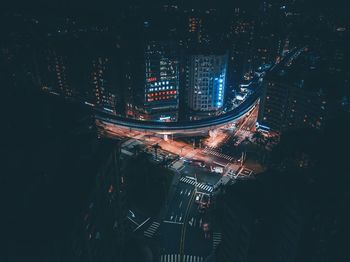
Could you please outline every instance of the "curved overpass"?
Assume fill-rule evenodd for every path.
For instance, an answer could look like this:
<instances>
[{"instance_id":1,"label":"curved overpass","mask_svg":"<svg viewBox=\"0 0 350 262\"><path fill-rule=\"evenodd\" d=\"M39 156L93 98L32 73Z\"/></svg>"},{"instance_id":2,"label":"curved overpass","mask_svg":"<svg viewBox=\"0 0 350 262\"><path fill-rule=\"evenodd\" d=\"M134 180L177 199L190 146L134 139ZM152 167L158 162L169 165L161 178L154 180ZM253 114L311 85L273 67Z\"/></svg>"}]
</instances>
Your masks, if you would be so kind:
<instances>
[{"instance_id":1,"label":"curved overpass","mask_svg":"<svg viewBox=\"0 0 350 262\"><path fill-rule=\"evenodd\" d=\"M255 107L260 98L261 88L259 88L237 107L229 112L215 117L192 121L170 122L140 121L142 120L130 119L111 115L104 112L96 112L94 117L98 120L106 124L116 125L115 126L132 130L162 134L193 134L204 133L219 127L221 127L234 122L238 120Z\"/></svg>"}]
</instances>

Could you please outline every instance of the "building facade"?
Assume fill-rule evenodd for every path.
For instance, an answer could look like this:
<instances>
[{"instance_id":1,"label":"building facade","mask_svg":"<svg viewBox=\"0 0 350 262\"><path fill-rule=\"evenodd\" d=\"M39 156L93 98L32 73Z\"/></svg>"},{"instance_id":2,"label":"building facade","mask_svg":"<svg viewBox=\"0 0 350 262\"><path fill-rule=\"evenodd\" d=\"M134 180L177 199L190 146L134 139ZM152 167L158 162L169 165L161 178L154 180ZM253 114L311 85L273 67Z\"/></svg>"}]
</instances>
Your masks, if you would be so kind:
<instances>
[{"instance_id":1,"label":"building facade","mask_svg":"<svg viewBox=\"0 0 350 262\"><path fill-rule=\"evenodd\" d=\"M227 61L227 54L222 55L194 55L190 56L187 69L186 82L188 95L187 98L188 107L193 111L200 112L215 112L219 110L223 107L224 103L226 81Z\"/></svg>"},{"instance_id":2,"label":"building facade","mask_svg":"<svg viewBox=\"0 0 350 262\"><path fill-rule=\"evenodd\" d=\"M151 41L146 45L145 54L145 70L144 93L144 101L143 105L144 115L140 118L145 118L146 120L163 121L177 121L179 102L179 62L176 53L176 48L172 43Z\"/></svg>"},{"instance_id":3,"label":"building facade","mask_svg":"<svg viewBox=\"0 0 350 262\"><path fill-rule=\"evenodd\" d=\"M110 65L109 59L105 57L99 57L94 59L92 65L91 82L94 94L95 101L96 105L100 107L106 111L112 113L116 114L116 94L110 89L112 89L110 81L107 76Z\"/></svg>"},{"instance_id":4,"label":"building facade","mask_svg":"<svg viewBox=\"0 0 350 262\"><path fill-rule=\"evenodd\" d=\"M310 65L308 62L310 55L303 53L296 58L296 61L291 61L291 59L287 59L266 75L263 85L263 94L261 100L259 111L258 124L264 129L269 129L280 132L291 128L308 127L319 129L323 126L325 120L327 103L324 91L327 87L321 82L320 73L315 65Z\"/></svg>"}]
</instances>

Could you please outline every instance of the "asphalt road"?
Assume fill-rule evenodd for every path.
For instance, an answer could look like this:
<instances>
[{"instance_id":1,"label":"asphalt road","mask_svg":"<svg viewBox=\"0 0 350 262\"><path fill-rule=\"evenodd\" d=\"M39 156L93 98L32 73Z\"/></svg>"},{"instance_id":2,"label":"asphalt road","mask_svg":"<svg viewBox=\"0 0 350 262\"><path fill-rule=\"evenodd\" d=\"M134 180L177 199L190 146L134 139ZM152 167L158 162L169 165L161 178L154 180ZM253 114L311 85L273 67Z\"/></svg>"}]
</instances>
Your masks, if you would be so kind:
<instances>
[{"instance_id":1,"label":"asphalt road","mask_svg":"<svg viewBox=\"0 0 350 262\"><path fill-rule=\"evenodd\" d=\"M164 253L175 254L179 253L179 246L181 235L181 230L184 223L186 212L188 206L194 190L194 187L188 184L181 182L178 184L172 199L168 203L165 214L164 214L161 228L160 233L162 249Z\"/></svg>"},{"instance_id":2,"label":"asphalt road","mask_svg":"<svg viewBox=\"0 0 350 262\"><path fill-rule=\"evenodd\" d=\"M212 239L205 239L202 224L206 221L205 214L198 211L198 204L194 202L196 189L194 185L180 181L175 187L174 193L167 202L166 210L162 217L162 222L159 228L159 242L161 246L161 252L162 254L178 256L180 254L187 256L200 257L204 259L207 256L212 252ZM204 183L209 182L214 185L222 176L214 173L210 173L207 169L186 164L181 173L182 176L194 176L195 173L199 182ZM197 188L198 191L204 191Z\"/></svg>"}]
</instances>

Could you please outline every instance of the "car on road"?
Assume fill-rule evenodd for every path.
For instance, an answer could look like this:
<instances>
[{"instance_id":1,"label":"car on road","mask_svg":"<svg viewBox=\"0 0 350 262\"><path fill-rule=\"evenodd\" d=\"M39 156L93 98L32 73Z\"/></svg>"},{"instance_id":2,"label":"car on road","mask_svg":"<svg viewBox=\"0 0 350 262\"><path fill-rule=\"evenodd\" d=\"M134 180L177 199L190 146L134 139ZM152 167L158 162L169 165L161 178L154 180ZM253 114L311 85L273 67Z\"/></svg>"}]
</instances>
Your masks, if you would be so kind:
<instances>
[{"instance_id":1,"label":"car on road","mask_svg":"<svg viewBox=\"0 0 350 262\"><path fill-rule=\"evenodd\" d=\"M210 201L210 196L207 194L203 194L201 200L200 204L204 207L207 208L209 207Z\"/></svg>"},{"instance_id":2,"label":"car on road","mask_svg":"<svg viewBox=\"0 0 350 262\"><path fill-rule=\"evenodd\" d=\"M204 213L209 206L210 204L210 195L208 194L202 193L202 195L199 202L198 210L200 213Z\"/></svg>"},{"instance_id":3,"label":"car on road","mask_svg":"<svg viewBox=\"0 0 350 262\"><path fill-rule=\"evenodd\" d=\"M199 191L197 194L196 192L195 202L198 203L200 202L202 195Z\"/></svg>"},{"instance_id":4,"label":"car on road","mask_svg":"<svg viewBox=\"0 0 350 262\"><path fill-rule=\"evenodd\" d=\"M211 168L211 172L216 173L222 174L224 170L223 171L223 167L218 166L212 167L211 165L210 170Z\"/></svg>"},{"instance_id":5,"label":"car on road","mask_svg":"<svg viewBox=\"0 0 350 262\"><path fill-rule=\"evenodd\" d=\"M236 175L235 171L231 170L229 170L228 174L232 176Z\"/></svg>"},{"instance_id":6,"label":"car on road","mask_svg":"<svg viewBox=\"0 0 350 262\"><path fill-rule=\"evenodd\" d=\"M210 237L210 228L208 223L203 223L202 228L204 232L204 235L205 239L209 239Z\"/></svg>"}]
</instances>

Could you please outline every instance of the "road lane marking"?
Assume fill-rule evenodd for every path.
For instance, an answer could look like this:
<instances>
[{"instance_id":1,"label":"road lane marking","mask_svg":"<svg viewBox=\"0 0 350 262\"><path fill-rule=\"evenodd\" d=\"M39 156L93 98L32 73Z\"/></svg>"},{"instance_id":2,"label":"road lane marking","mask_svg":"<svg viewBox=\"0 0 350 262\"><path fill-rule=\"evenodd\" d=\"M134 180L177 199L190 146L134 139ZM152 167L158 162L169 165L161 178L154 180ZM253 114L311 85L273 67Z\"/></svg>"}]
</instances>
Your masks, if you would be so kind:
<instances>
[{"instance_id":1,"label":"road lane marking","mask_svg":"<svg viewBox=\"0 0 350 262\"><path fill-rule=\"evenodd\" d=\"M136 225L139 226L139 224L129 217L127 216L128 219Z\"/></svg>"},{"instance_id":2,"label":"road lane marking","mask_svg":"<svg viewBox=\"0 0 350 262\"><path fill-rule=\"evenodd\" d=\"M184 221L185 223L183 224L181 232L180 245L180 255L184 256L184 247L185 237L187 223L185 222L188 221L188 219L190 208L194 199L195 195L194 193L195 191L192 192L192 193L186 209Z\"/></svg>"},{"instance_id":3,"label":"road lane marking","mask_svg":"<svg viewBox=\"0 0 350 262\"><path fill-rule=\"evenodd\" d=\"M180 222L177 222L165 220L163 221L164 223L177 224L181 225L184 223Z\"/></svg>"},{"instance_id":4,"label":"road lane marking","mask_svg":"<svg viewBox=\"0 0 350 262\"><path fill-rule=\"evenodd\" d=\"M133 232L135 232L137 230L143 225L147 222L149 221L150 217L148 218L144 221L136 228L135 228Z\"/></svg>"}]
</instances>

